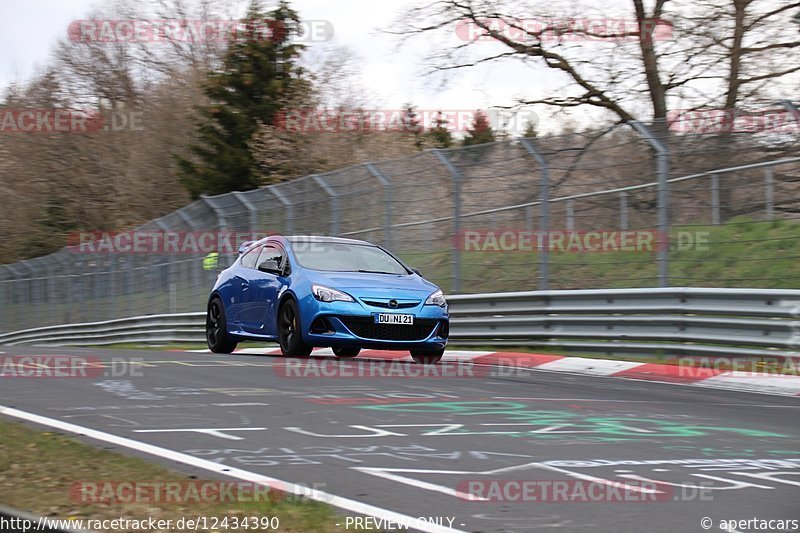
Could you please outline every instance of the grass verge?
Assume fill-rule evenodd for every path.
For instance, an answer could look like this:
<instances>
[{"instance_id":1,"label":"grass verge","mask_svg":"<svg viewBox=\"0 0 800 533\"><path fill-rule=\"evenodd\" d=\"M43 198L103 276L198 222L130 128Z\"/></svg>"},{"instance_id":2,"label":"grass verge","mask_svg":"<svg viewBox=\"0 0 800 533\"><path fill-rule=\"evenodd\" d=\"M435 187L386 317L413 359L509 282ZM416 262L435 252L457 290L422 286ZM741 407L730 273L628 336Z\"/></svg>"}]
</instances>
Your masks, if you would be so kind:
<instances>
[{"instance_id":1,"label":"grass verge","mask_svg":"<svg viewBox=\"0 0 800 533\"><path fill-rule=\"evenodd\" d=\"M179 518L214 517L278 517L280 531L296 532L315 531L326 532L341 531L334 525L342 520L333 508L318 502L275 495L257 502L209 503L196 504L191 498L180 504L162 502L118 503L84 503L70 492L76 482L118 482L191 481L189 476L140 459L89 446L69 436L53 432L37 430L15 421L0 418L0 504L38 515L66 519L108 519L127 518L133 520L142 520L151 517L159 519L172 519L174 524ZM229 528L218 531L251 531L259 528ZM122 528L114 530L121 533L142 531ZM173 527L167 531L183 531Z\"/></svg>"}]
</instances>

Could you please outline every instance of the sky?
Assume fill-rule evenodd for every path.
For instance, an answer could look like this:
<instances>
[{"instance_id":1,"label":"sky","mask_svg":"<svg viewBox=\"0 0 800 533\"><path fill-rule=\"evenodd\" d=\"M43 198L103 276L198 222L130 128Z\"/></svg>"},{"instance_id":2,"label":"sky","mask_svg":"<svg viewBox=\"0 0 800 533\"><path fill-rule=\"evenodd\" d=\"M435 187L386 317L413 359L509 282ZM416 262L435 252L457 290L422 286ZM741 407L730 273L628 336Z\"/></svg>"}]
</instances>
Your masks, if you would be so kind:
<instances>
[{"instance_id":1,"label":"sky","mask_svg":"<svg viewBox=\"0 0 800 533\"><path fill-rule=\"evenodd\" d=\"M414 102L420 110L472 110L513 104L516 98L529 96L543 88L542 72L527 67L512 69L492 66L461 71L451 75L445 86L425 73L424 59L430 44L425 37L415 39L398 49L398 38L382 32L393 27L404 8L420 0L293 0L291 4L304 20L326 20L334 26L334 38L322 47L345 46L353 52L360 67L356 82L368 97L368 105L377 109L400 109L405 102ZM71 21L87 18L94 8L108 7L114 0L1 0L3 16L3 30L0 34L0 92L12 83L28 80L45 66L58 39L65 38ZM248 3L244 0L219 0L219 4L243 10ZM453 34L454 43L459 42Z\"/></svg>"}]
</instances>

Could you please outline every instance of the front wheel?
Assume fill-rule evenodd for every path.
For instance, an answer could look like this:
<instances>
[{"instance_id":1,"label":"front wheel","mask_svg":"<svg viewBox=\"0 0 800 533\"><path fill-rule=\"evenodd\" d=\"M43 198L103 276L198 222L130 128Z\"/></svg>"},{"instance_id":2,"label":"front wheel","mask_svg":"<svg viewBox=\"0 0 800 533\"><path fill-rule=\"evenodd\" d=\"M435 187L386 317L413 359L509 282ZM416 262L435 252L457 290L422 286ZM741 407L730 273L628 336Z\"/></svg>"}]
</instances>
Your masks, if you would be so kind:
<instances>
[{"instance_id":1,"label":"front wheel","mask_svg":"<svg viewBox=\"0 0 800 533\"><path fill-rule=\"evenodd\" d=\"M207 343L210 350L215 353L231 354L237 346L237 342L228 334L225 312L222 302L219 298L214 298L209 305L207 312L206 331Z\"/></svg>"},{"instance_id":2,"label":"front wheel","mask_svg":"<svg viewBox=\"0 0 800 533\"><path fill-rule=\"evenodd\" d=\"M294 299L288 299L280 308L278 325L279 327L279 342L281 351L284 356L295 357L306 357L310 355L313 348L303 342L300 321L300 317L297 304Z\"/></svg>"},{"instance_id":3,"label":"front wheel","mask_svg":"<svg viewBox=\"0 0 800 533\"><path fill-rule=\"evenodd\" d=\"M416 363L421 364L435 364L439 362L442 357L444 352L444 348L436 350L411 350L410 352L411 356Z\"/></svg>"},{"instance_id":4,"label":"front wheel","mask_svg":"<svg viewBox=\"0 0 800 533\"><path fill-rule=\"evenodd\" d=\"M339 358L353 358L357 356L360 352L360 347L345 347L339 346L332 348L334 355Z\"/></svg>"}]
</instances>

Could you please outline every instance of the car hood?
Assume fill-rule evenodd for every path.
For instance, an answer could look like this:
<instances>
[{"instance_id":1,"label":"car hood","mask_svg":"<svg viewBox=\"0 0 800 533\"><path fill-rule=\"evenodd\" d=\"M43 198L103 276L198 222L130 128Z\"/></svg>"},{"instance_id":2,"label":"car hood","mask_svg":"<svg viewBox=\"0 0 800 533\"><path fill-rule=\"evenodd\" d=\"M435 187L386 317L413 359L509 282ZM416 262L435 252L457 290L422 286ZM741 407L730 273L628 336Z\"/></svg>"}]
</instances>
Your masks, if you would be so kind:
<instances>
[{"instance_id":1,"label":"car hood","mask_svg":"<svg viewBox=\"0 0 800 533\"><path fill-rule=\"evenodd\" d=\"M395 296L399 293L405 293L419 297L426 297L439 288L416 274L408 275L394 275L347 272L331 272L313 271L304 269L302 275L310 282L353 293L357 296Z\"/></svg>"}]
</instances>

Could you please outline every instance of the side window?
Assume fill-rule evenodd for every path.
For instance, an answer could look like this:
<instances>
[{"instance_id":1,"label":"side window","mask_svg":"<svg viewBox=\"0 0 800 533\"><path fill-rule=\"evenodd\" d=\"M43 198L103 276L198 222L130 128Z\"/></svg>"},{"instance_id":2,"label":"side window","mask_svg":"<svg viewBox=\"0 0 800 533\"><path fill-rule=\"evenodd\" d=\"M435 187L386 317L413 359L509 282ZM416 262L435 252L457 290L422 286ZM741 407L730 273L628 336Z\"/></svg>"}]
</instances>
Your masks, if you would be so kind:
<instances>
[{"instance_id":1,"label":"side window","mask_svg":"<svg viewBox=\"0 0 800 533\"><path fill-rule=\"evenodd\" d=\"M256 263L256 267L261 264L265 261L270 260L276 261L279 266L282 266L284 257L283 251L277 247L272 245L264 246Z\"/></svg>"},{"instance_id":2,"label":"side window","mask_svg":"<svg viewBox=\"0 0 800 533\"><path fill-rule=\"evenodd\" d=\"M242 257L241 261L241 265L246 268L256 268L256 261L262 249L263 248L259 246L249 251Z\"/></svg>"}]
</instances>

